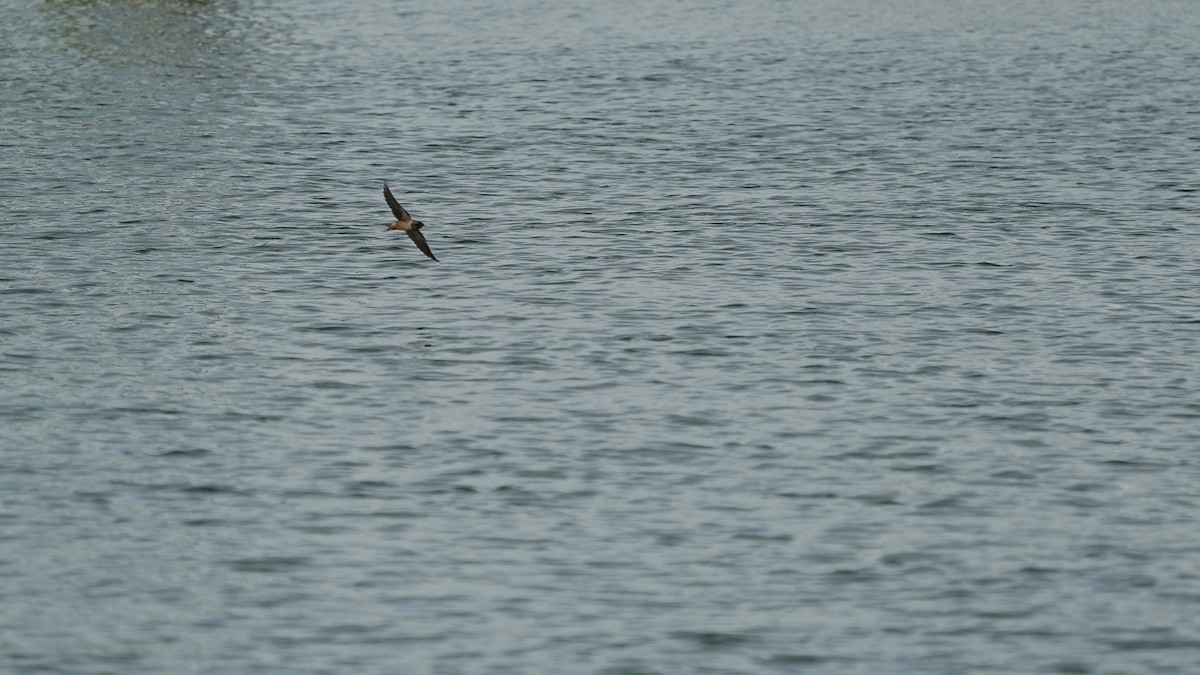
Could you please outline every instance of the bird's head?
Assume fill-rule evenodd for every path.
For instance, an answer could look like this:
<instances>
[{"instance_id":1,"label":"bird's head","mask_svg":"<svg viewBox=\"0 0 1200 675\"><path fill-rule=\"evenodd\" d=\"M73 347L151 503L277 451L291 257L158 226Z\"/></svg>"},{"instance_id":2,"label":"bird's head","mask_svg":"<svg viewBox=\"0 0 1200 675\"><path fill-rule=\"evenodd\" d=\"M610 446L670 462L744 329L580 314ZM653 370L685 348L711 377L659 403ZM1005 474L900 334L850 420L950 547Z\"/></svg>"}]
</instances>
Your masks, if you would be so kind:
<instances>
[{"instance_id":1,"label":"bird's head","mask_svg":"<svg viewBox=\"0 0 1200 675\"><path fill-rule=\"evenodd\" d=\"M424 228L424 223L420 221L414 221L413 224L413 228L417 230L420 230L423 226Z\"/></svg>"}]
</instances>

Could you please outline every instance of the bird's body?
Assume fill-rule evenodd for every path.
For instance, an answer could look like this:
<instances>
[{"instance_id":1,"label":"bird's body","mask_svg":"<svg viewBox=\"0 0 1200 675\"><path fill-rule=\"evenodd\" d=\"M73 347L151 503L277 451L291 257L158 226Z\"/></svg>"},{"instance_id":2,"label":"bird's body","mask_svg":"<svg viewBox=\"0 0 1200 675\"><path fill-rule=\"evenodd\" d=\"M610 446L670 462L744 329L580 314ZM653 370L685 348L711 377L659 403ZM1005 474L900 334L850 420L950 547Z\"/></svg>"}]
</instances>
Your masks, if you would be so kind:
<instances>
[{"instance_id":1,"label":"bird's body","mask_svg":"<svg viewBox=\"0 0 1200 675\"><path fill-rule=\"evenodd\" d=\"M436 262L437 258L433 254L424 237L419 230L424 227L424 223L413 220L411 216L395 198L385 182L383 190L385 199L389 207L397 219L395 222L388 224L388 230L400 230L406 233L423 253Z\"/></svg>"}]
</instances>

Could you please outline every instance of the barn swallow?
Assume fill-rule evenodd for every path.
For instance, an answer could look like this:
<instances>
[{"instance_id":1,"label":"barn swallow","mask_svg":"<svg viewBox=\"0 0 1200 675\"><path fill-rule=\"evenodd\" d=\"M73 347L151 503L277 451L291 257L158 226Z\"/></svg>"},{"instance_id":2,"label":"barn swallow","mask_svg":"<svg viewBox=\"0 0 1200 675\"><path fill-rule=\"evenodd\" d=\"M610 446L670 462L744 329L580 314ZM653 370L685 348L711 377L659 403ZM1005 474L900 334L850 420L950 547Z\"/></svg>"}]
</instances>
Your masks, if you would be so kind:
<instances>
[{"instance_id":1,"label":"barn swallow","mask_svg":"<svg viewBox=\"0 0 1200 675\"><path fill-rule=\"evenodd\" d=\"M414 221L410 215L392 194L385 181L383 191L387 203L397 220L387 226L389 230L403 230L422 252L437 263L437 259L433 254L424 237L419 231L425 224L419 221Z\"/></svg>"}]
</instances>

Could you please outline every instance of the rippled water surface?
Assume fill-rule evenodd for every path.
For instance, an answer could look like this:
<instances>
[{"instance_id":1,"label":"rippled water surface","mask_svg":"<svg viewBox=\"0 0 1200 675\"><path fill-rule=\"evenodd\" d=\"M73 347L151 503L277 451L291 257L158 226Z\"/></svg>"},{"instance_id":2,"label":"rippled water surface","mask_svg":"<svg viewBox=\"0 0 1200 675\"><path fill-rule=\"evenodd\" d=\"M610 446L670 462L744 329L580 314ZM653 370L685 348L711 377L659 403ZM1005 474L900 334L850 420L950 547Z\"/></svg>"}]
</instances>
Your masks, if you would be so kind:
<instances>
[{"instance_id":1,"label":"rippled water surface","mask_svg":"<svg viewBox=\"0 0 1200 675\"><path fill-rule=\"evenodd\" d=\"M18 0L0 5L0 672L23 673L1019 673L1200 673L1200 238L1200 4L1167 0L967 2L617 0L613 2ZM385 226L384 179L420 221L440 265Z\"/></svg>"}]
</instances>

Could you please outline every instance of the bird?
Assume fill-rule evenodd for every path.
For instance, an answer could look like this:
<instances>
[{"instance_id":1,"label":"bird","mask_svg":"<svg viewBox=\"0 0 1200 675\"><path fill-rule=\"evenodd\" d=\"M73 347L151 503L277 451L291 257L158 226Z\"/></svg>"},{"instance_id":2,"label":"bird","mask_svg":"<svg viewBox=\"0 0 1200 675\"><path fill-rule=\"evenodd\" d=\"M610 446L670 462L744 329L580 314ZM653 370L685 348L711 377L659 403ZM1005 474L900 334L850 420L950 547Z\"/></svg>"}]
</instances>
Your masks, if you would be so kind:
<instances>
[{"instance_id":1,"label":"bird","mask_svg":"<svg viewBox=\"0 0 1200 675\"><path fill-rule=\"evenodd\" d=\"M431 259L438 262L427 243L425 238L419 231L425 224L420 221L414 221L410 215L393 195L385 180L383 188L384 198L397 220L387 225L388 230L403 230L421 251Z\"/></svg>"}]
</instances>

